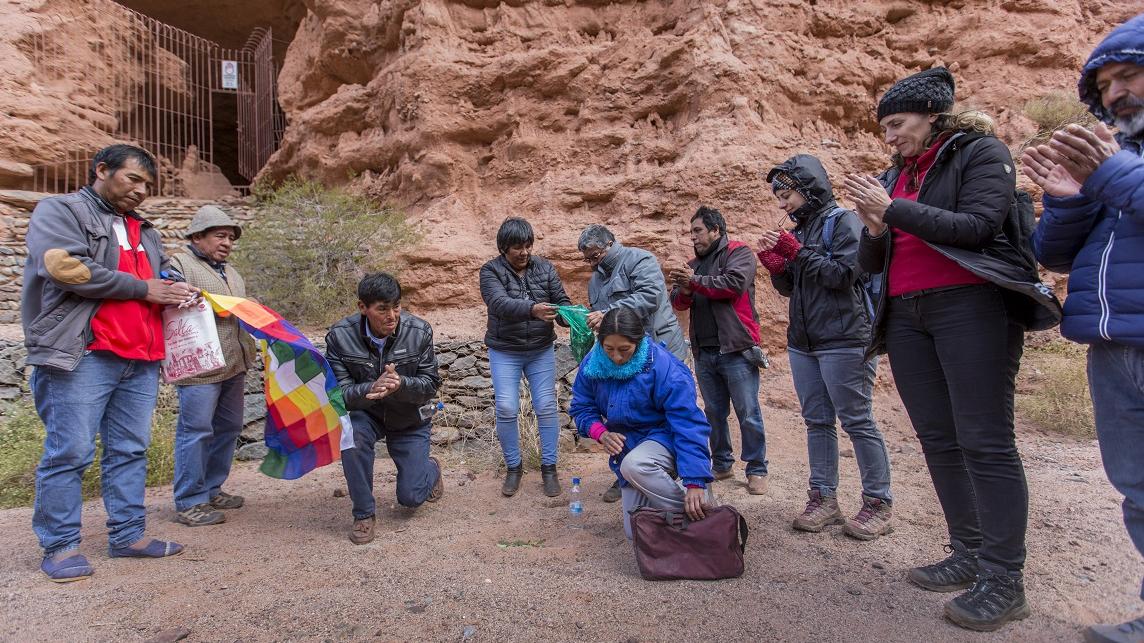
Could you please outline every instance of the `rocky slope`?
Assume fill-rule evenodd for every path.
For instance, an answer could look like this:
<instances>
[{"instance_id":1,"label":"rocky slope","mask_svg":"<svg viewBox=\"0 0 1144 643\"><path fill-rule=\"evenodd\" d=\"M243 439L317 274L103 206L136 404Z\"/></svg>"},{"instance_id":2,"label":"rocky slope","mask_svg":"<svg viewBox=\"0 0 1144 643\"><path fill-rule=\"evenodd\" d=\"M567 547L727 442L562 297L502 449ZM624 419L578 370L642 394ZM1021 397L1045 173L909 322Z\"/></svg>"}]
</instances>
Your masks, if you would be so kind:
<instances>
[{"instance_id":1,"label":"rocky slope","mask_svg":"<svg viewBox=\"0 0 1144 643\"><path fill-rule=\"evenodd\" d=\"M424 306L480 303L473 272L494 250L495 228L507 214L529 217L540 233L537 251L554 259L578 296L587 277L574 247L579 229L589 222L605 222L627 243L651 249L666 263L687 259L686 218L700 202L719 207L728 217L734 235L749 238L783 220L762 177L770 166L799 151L818 154L836 178L846 171L875 171L887 161L872 110L878 95L898 77L944 62L958 77L958 100L996 114L1005 140L1015 145L1036 131L1021 110L1028 99L1074 87L1077 69L1104 31L1144 8L1144 3L1100 0L956 0L948 3L761 0L658 0L649 2L424 0L307 0L308 12L289 51L280 80L281 101L290 121L283 146L263 174L273 180L297 173L332 182L352 181L369 192L407 208L425 226L426 242L408 254L415 301Z\"/></svg>"}]
</instances>

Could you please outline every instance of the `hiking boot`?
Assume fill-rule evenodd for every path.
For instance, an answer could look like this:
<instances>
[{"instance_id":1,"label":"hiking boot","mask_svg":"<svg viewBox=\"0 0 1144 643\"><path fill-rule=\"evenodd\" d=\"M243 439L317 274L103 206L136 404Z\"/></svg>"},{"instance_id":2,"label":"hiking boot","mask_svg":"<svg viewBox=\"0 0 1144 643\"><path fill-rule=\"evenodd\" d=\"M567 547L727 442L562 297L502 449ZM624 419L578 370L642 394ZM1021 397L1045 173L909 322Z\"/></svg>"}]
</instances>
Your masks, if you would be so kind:
<instances>
[{"instance_id":1,"label":"hiking boot","mask_svg":"<svg viewBox=\"0 0 1144 643\"><path fill-rule=\"evenodd\" d=\"M522 475L523 475L523 466L518 464L516 467L507 467L505 479L502 488L502 494L507 497L514 496L519 489Z\"/></svg>"},{"instance_id":2,"label":"hiking boot","mask_svg":"<svg viewBox=\"0 0 1144 643\"><path fill-rule=\"evenodd\" d=\"M182 524L193 527L220 524L226 521L225 515L220 511L216 510L208 503L202 503L193 506L185 510L178 512L176 516L176 521Z\"/></svg>"},{"instance_id":3,"label":"hiking boot","mask_svg":"<svg viewBox=\"0 0 1144 643\"><path fill-rule=\"evenodd\" d=\"M438 459L432 456L428 459L435 464L438 471L438 475L437 480L426 500L429 502L437 502L443 495L444 488L443 475L443 470Z\"/></svg>"},{"instance_id":4,"label":"hiking boot","mask_svg":"<svg viewBox=\"0 0 1144 643\"><path fill-rule=\"evenodd\" d=\"M835 497L823 496L820 490L815 489L807 491L809 499L803 513L793 520L792 526L796 530L815 533L821 532L824 528L831 525L842 524L845 520Z\"/></svg>"},{"instance_id":5,"label":"hiking boot","mask_svg":"<svg viewBox=\"0 0 1144 643\"><path fill-rule=\"evenodd\" d=\"M244 506L244 497L230 494L221 491L213 498L211 498L209 504L216 509L236 509Z\"/></svg>"},{"instance_id":6,"label":"hiking boot","mask_svg":"<svg viewBox=\"0 0 1144 643\"><path fill-rule=\"evenodd\" d=\"M1117 625L1111 624L1094 625L1084 630L1084 642L1089 643L1144 643L1144 617Z\"/></svg>"},{"instance_id":7,"label":"hiking boot","mask_svg":"<svg viewBox=\"0 0 1144 643\"><path fill-rule=\"evenodd\" d=\"M909 581L929 591L942 592L951 592L970 587L974 583L979 569L976 550L967 549L956 541L944 547L951 555L940 562L910 569L907 575Z\"/></svg>"},{"instance_id":8,"label":"hiking boot","mask_svg":"<svg viewBox=\"0 0 1144 643\"><path fill-rule=\"evenodd\" d=\"M747 490L750 495L764 495L768 489L768 480L767 475L752 475L747 475Z\"/></svg>"},{"instance_id":9,"label":"hiking boot","mask_svg":"<svg viewBox=\"0 0 1144 643\"><path fill-rule=\"evenodd\" d=\"M868 541L893 532L892 519L892 510L891 505L880 499L867 496L863 496L863 506L857 514L846 522L843 530L845 534L860 540Z\"/></svg>"},{"instance_id":10,"label":"hiking boot","mask_svg":"<svg viewBox=\"0 0 1144 643\"><path fill-rule=\"evenodd\" d=\"M734 477L733 467L725 470L713 470L713 476L716 481L730 479Z\"/></svg>"},{"instance_id":11,"label":"hiking boot","mask_svg":"<svg viewBox=\"0 0 1144 643\"><path fill-rule=\"evenodd\" d=\"M373 541L375 536L374 531L376 519L374 515L364 519L355 519L351 531L349 538L352 543L356 545L363 545Z\"/></svg>"},{"instance_id":12,"label":"hiking boot","mask_svg":"<svg viewBox=\"0 0 1144 643\"><path fill-rule=\"evenodd\" d=\"M559 496L562 492L558 477L555 463L550 465L542 465L541 467L543 490L544 494L549 497Z\"/></svg>"},{"instance_id":13,"label":"hiking boot","mask_svg":"<svg viewBox=\"0 0 1144 643\"><path fill-rule=\"evenodd\" d=\"M969 590L946 603L944 611L945 618L964 628L976 631L994 631L1011 621L1023 619L1029 616L1031 611L1025 598L1023 581L1020 577L1002 573L992 573L983 571Z\"/></svg>"},{"instance_id":14,"label":"hiking boot","mask_svg":"<svg viewBox=\"0 0 1144 643\"><path fill-rule=\"evenodd\" d=\"M613 503L618 501L622 498L622 494L618 480L613 483L613 485L606 490L602 496L603 501L607 503Z\"/></svg>"}]
</instances>

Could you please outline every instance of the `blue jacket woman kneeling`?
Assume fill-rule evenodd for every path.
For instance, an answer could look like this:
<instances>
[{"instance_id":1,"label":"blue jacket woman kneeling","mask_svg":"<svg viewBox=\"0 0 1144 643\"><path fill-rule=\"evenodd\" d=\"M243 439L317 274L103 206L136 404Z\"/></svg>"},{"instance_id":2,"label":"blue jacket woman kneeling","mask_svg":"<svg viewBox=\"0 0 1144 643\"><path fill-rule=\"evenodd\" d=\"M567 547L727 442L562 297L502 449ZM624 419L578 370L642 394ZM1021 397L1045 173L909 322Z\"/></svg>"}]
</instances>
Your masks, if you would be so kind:
<instances>
[{"instance_id":1,"label":"blue jacket woman kneeling","mask_svg":"<svg viewBox=\"0 0 1144 643\"><path fill-rule=\"evenodd\" d=\"M625 307L610 310L601 323L597 344L582 362L574 384L570 412L581 435L600 441L611 456L610 464L621 484L626 536L631 539L630 512L643 506L684 512L693 520L703 519L705 508L713 504L708 485L713 479L709 446L710 427L696 403L695 385L690 370L665 348L645 337L642 322L635 312Z\"/></svg>"}]
</instances>

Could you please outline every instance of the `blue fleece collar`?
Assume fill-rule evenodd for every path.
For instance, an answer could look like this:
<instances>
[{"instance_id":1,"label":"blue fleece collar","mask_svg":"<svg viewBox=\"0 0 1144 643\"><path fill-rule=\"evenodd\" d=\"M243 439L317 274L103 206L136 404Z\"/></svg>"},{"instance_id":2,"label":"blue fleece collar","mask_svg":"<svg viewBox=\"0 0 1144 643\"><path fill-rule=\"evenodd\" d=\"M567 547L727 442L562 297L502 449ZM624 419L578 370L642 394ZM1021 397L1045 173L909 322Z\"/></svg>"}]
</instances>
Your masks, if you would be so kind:
<instances>
[{"instance_id":1,"label":"blue fleece collar","mask_svg":"<svg viewBox=\"0 0 1144 643\"><path fill-rule=\"evenodd\" d=\"M581 370L582 374L593 379L606 379L625 380L630 379L640 373L650 369L653 360L650 348L650 338L644 337L633 356L624 365L617 365L607 356L598 342L591 350Z\"/></svg>"}]
</instances>

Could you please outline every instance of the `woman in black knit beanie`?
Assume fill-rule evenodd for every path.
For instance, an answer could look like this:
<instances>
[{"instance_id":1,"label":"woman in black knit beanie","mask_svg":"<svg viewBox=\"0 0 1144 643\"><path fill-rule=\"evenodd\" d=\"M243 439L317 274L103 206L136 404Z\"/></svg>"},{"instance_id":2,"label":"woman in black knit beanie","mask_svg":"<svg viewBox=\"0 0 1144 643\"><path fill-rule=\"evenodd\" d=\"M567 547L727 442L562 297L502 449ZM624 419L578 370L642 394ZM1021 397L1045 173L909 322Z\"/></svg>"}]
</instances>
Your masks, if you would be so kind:
<instances>
[{"instance_id":1,"label":"woman in black knit beanie","mask_svg":"<svg viewBox=\"0 0 1144 643\"><path fill-rule=\"evenodd\" d=\"M872 351L887 351L897 387L920 441L948 527L947 559L909 570L908 579L927 590L949 592L970 588L946 604L945 617L966 628L989 631L1030 614L1023 587L1028 496L1024 470L1015 442L1013 409L1015 381L1026 329L1050 326L1059 318L1059 304L1040 290L1036 269L1002 231L1015 203L1015 171L1008 147L993 135L993 120L981 112L952 113L955 84L949 71L939 66L902 79L883 94L876 113L887 144L895 150L892 167L878 178L850 175L844 183L866 228L860 241L859 262L864 271L883 274L885 283L877 309Z\"/></svg>"}]
</instances>

